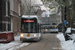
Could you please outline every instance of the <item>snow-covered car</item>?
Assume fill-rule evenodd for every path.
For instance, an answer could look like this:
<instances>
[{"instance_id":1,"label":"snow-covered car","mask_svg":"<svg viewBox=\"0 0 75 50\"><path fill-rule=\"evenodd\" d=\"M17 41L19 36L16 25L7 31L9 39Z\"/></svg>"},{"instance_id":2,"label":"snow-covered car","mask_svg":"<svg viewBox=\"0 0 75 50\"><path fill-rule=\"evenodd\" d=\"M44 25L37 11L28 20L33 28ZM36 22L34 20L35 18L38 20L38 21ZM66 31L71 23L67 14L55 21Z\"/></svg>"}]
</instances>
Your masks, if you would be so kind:
<instances>
[{"instance_id":1,"label":"snow-covered car","mask_svg":"<svg viewBox=\"0 0 75 50\"><path fill-rule=\"evenodd\" d=\"M71 27L68 27L70 28L66 28L68 29L66 30L64 35L65 39L65 41L73 39L70 37L72 35L71 31Z\"/></svg>"}]
</instances>

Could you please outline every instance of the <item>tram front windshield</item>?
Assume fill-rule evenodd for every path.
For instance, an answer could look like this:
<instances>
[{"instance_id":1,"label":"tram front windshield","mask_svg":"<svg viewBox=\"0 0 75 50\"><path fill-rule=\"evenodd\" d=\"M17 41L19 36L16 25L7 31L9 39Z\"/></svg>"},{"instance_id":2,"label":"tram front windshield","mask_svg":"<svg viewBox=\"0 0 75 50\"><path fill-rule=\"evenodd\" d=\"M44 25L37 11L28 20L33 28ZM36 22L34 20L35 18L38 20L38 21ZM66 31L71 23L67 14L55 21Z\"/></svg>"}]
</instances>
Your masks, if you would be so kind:
<instances>
[{"instance_id":1,"label":"tram front windshield","mask_svg":"<svg viewBox=\"0 0 75 50\"><path fill-rule=\"evenodd\" d=\"M37 33L37 29L38 31L37 27L37 23L33 22L22 22L21 25L21 32L24 33Z\"/></svg>"}]
</instances>

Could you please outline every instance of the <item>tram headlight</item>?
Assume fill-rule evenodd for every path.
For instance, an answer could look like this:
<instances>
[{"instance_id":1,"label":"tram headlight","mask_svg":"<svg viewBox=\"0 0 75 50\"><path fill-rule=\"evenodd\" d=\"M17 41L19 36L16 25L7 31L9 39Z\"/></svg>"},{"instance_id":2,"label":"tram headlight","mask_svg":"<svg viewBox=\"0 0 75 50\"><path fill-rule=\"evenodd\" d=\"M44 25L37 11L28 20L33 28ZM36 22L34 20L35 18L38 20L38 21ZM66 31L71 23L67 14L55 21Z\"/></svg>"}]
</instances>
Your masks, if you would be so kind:
<instances>
[{"instance_id":1,"label":"tram headlight","mask_svg":"<svg viewBox=\"0 0 75 50\"><path fill-rule=\"evenodd\" d=\"M20 37L24 37L24 34L20 34Z\"/></svg>"},{"instance_id":2,"label":"tram headlight","mask_svg":"<svg viewBox=\"0 0 75 50\"><path fill-rule=\"evenodd\" d=\"M36 37L36 34L32 35L35 37Z\"/></svg>"}]
</instances>

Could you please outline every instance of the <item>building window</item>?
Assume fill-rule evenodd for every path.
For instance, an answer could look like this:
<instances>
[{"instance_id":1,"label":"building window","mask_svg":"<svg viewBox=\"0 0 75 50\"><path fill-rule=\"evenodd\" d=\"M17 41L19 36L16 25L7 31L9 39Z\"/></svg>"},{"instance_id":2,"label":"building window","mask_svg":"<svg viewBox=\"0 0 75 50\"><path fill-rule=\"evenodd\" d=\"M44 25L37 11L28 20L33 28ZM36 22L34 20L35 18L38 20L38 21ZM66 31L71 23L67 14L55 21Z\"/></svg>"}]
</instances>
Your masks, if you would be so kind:
<instances>
[{"instance_id":1,"label":"building window","mask_svg":"<svg viewBox=\"0 0 75 50\"><path fill-rule=\"evenodd\" d=\"M18 12L18 2L16 2L15 4L16 8L15 6L15 12L19 13Z\"/></svg>"},{"instance_id":2,"label":"building window","mask_svg":"<svg viewBox=\"0 0 75 50\"><path fill-rule=\"evenodd\" d=\"M19 23L17 23L17 29L19 29Z\"/></svg>"},{"instance_id":3,"label":"building window","mask_svg":"<svg viewBox=\"0 0 75 50\"><path fill-rule=\"evenodd\" d=\"M8 16L8 2L6 2L6 16Z\"/></svg>"},{"instance_id":4,"label":"building window","mask_svg":"<svg viewBox=\"0 0 75 50\"><path fill-rule=\"evenodd\" d=\"M6 24L4 23L2 23L2 31L6 31Z\"/></svg>"},{"instance_id":5,"label":"building window","mask_svg":"<svg viewBox=\"0 0 75 50\"><path fill-rule=\"evenodd\" d=\"M11 24L8 24L8 31L11 31Z\"/></svg>"},{"instance_id":6,"label":"building window","mask_svg":"<svg viewBox=\"0 0 75 50\"><path fill-rule=\"evenodd\" d=\"M19 23L17 23L17 32L19 32Z\"/></svg>"},{"instance_id":7,"label":"building window","mask_svg":"<svg viewBox=\"0 0 75 50\"><path fill-rule=\"evenodd\" d=\"M20 17L20 4L18 4L18 11Z\"/></svg>"},{"instance_id":8,"label":"building window","mask_svg":"<svg viewBox=\"0 0 75 50\"><path fill-rule=\"evenodd\" d=\"M2 21L2 31L11 31L11 23L7 21Z\"/></svg>"}]
</instances>

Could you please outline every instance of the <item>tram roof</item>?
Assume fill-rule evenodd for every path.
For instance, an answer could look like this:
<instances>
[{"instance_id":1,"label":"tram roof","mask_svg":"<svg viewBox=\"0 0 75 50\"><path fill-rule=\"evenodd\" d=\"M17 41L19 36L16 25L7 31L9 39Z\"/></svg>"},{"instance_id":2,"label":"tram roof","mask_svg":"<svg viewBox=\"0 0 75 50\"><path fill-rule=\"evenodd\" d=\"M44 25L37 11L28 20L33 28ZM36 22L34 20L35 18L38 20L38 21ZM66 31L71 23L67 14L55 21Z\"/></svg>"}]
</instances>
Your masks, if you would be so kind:
<instances>
[{"instance_id":1,"label":"tram roof","mask_svg":"<svg viewBox=\"0 0 75 50\"><path fill-rule=\"evenodd\" d=\"M36 15L22 15L22 18L37 18L38 22L39 23L41 22L38 20L38 16Z\"/></svg>"},{"instance_id":2,"label":"tram roof","mask_svg":"<svg viewBox=\"0 0 75 50\"><path fill-rule=\"evenodd\" d=\"M38 18L37 15L22 15L22 18Z\"/></svg>"}]
</instances>

